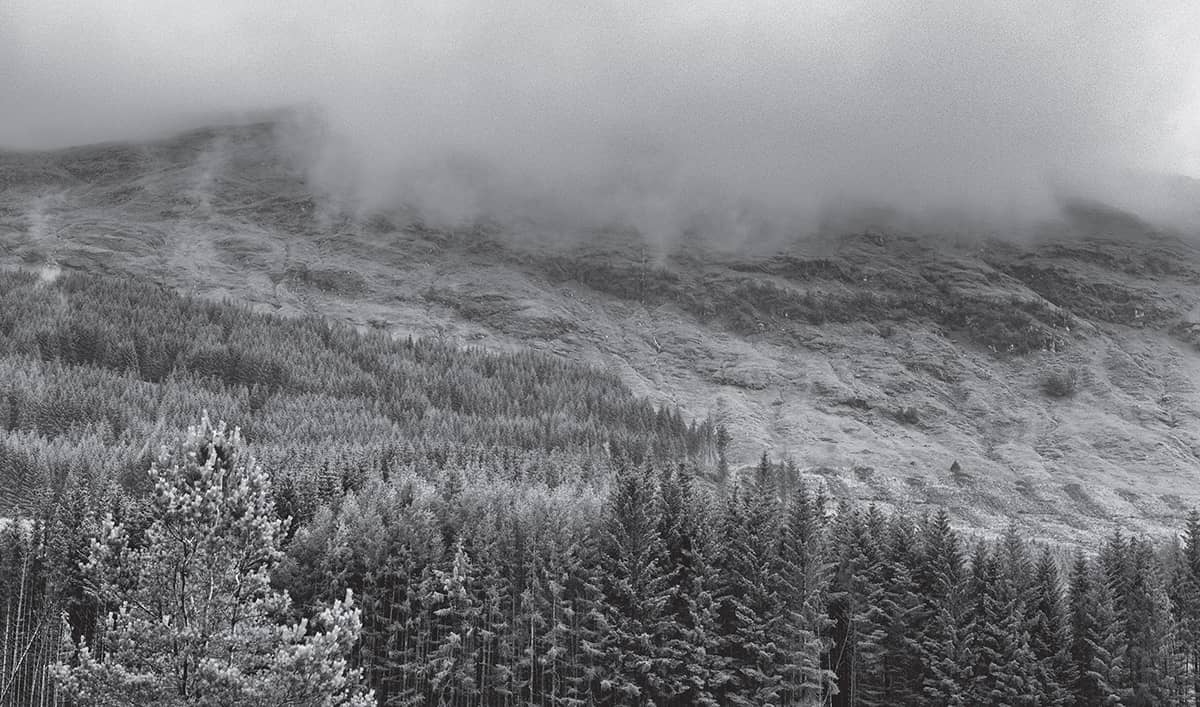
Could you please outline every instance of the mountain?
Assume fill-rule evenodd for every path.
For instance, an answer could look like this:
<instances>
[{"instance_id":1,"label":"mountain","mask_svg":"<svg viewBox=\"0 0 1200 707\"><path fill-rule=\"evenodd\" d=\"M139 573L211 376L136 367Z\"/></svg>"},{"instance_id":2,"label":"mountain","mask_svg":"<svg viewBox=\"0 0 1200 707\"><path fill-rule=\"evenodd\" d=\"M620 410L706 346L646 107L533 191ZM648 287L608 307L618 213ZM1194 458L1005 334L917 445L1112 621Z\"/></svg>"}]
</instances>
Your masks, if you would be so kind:
<instances>
[{"instance_id":1,"label":"mountain","mask_svg":"<svg viewBox=\"0 0 1200 707\"><path fill-rule=\"evenodd\" d=\"M833 495L918 511L944 506L961 526L992 532L1014 521L1042 537L1078 543L1112 530L1164 532L1200 503L1200 240L1153 227L1128 214L1096 204L1065 203L1062 218L1032 233L1006 238L918 230L872 219L742 251L697 243L652 246L629 232L564 237L487 224L446 230L382 216L352 217L310 190L303 170L286 158L275 125L210 128L156 143L98 145L44 153L0 153L0 266L39 270L48 280L68 271L137 278L182 293L249 304L255 310L285 315L318 314L359 328L503 351L536 350L615 373L636 394L729 427L732 460L749 464L763 452L792 459Z\"/></svg>"}]
</instances>

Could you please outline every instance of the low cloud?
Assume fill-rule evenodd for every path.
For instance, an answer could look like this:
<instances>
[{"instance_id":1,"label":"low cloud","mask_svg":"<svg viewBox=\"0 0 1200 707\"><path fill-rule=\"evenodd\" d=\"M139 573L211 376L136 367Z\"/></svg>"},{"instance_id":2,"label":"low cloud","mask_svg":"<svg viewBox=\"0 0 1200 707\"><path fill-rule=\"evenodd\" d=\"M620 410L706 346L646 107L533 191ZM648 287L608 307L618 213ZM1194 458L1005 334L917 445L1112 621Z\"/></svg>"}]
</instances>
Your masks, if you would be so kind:
<instances>
[{"instance_id":1,"label":"low cloud","mask_svg":"<svg viewBox=\"0 0 1200 707\"><path fill-rule=\"evenodd\" d=\"M1200 7L1193 2L936 0L771 2L692 1L571 3L551 0L282 3L248 0L208 3L143 0L84 2L6 0L0 8L0 145L27 149L152 136L278 106L301 106L289 134L319 190L360 211L403 210L439 224L494 220L546 227L625 227L665 240L689 229L746 238L766 229L809 227L831 208L863 203L888 205L913 214L955 214L993 222L1036 219L1050 212L1058 193L1082 194L1181 222L1192 218L1192 187L1159 175L1200 173Z\"/></svg>"}]
</instances>

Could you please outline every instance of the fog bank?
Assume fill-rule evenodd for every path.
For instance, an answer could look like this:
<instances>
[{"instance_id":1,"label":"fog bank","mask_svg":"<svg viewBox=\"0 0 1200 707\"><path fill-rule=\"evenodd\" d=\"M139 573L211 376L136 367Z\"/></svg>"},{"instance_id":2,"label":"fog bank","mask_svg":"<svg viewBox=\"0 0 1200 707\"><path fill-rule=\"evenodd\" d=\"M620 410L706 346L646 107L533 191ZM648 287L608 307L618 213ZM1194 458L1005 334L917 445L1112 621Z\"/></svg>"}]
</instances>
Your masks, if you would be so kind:
<instances>
[{"instance_id":1,"label":"fog bank","mask_svg":"<svg viewBox=\"0 0 1200 707\"><path fill-rule=\"evenodd\" d=\"M0 146L41 148L108 140L136 140L276 106L300 106L288 143L307 164L315 187L355 210L405 209L438 224L496 220L568 227L628 226L663 239L691 229L751 238L756 231L812 225L831 204L882 203L916 214L958 214L999 223L1045 216L1060 192L1078 193L1184 223L1194 218L1193 189L1157 175L1200 173L1200 5L1186 1L1062 0L731 2L697 1L566 3L548 0L291 3L239 0L203 4L159 0L63 1L9 0L0 5Z\"/></svg>"}]
</instances>

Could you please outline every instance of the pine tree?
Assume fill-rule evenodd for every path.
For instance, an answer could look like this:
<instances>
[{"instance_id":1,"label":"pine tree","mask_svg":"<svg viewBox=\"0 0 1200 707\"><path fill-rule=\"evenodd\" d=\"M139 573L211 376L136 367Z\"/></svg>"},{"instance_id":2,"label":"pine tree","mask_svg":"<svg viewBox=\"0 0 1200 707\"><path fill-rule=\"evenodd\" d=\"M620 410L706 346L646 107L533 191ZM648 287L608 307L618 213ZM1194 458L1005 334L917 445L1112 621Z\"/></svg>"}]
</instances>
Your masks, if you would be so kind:
<instances>
[{"instance_id":1,"label":"pine tree","mask_svg":"<svg viewBox=\"0 0 1200 707\"><path fill-rule=\"evenodd\" d=\"M250 703L266 705L307 704L369 705L373 699L359 686L360 674L348 666L347 654L357 639L361 623L349 597L322 611L314 622L276 623L291 608L288 596L271 588L269 573L279 563L283 523L275 517L269 479L257 465L240 460L241 434L210 424L206 415L173 458L165 455L150 469L156 488L150 503L150 523L139 545L125 527L108 517L88 561L100 597L115 609L105 621L104 650L96 653L86 644L80 646L72 664L60 664L55 672L65 693L78 704L174 705Z\"/></svg>"}]
</instances>

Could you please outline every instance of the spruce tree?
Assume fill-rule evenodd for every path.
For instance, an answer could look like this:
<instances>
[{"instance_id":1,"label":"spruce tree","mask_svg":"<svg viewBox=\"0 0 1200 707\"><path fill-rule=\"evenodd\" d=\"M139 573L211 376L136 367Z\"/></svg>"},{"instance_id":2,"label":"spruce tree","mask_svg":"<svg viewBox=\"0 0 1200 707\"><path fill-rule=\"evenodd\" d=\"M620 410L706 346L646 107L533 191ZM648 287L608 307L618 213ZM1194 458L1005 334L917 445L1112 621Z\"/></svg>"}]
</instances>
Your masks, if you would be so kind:
<instances>
[{"instance_id":1,"label":"spruce tree","mask_svg":"<svg viewBox=\"0 0 1200 707\"><path fill-rule=\"evenodd\" d=\"M766 469L761 464L749 482L741 484L728 496L723 523L723 554L719 560L721 584L717 592L719 624L723 656L727 659L730 682L725 697L731 705L777 704L781 691L780 668L781 657L777 645L782 624L777 598L779 561L776 555L780 516L778 500Z\"/></svg>"},{"instance_id":2,"label":"spruce tree","mask_svg":"<svg viewBox=\"0 0 1200 707\"><path fill-rule=\"evenodd\" d=\"M1071 638L1072 684L1070 690L1075 705L1115 705L1120 703L1121 697L1118 681L1124 652L1124 637L1114 611L1106 575L1095 567L1079 551L1071 570L1068 601Z\"/></svg>"},{"instance_id":3,"label":"spruce tree","mask_svg":"<svg viewBox=\"0 0 1200 707\"><path fill-rule=\"evenodd\" d=\"M831 579L829 598L829 613L832 621L831 642L827 663L828 667L837 677L837 692L831 696L834 707L848 707L883 698L880 671L879 632L870 617L881 590L877 583L877 565L880 560L878 536L872 530L879 530L871 518L855 511L844 503L839 506L837 522L834 527L833 555L840 559Z\"/></svg>"},{"instance_id":4,"label":"spruce tree","mask_svg":"<svg viewBox=\"0 0 1200 707\"><path fill-rule=\"evenodd\" d=\"M665 552L659 532L656 491L649 470L642 468L628 467L618 472L602 525L601 558L603 589L610 633L602 634L604 667L608 674L601 682L603 696L619 704L641 705L655 702L671 695L669 659L656 645L655 637L666 633L668 589L664 574Z\"/></svg>"},{"instance_id":5,"label":"spruce tree","mask_svg":"<svg viewBox=\"0 0 1200 707\"><path fill-rule=\"evenodd\" d=\"M706 512L696 497L691 469L679 464L664 473L660 482L659 533L665 548L664 575L668 597L666 609L671 619L664 624L664 634L658 637L660 646L669 659L669 666L676 676L672 688L673 696L669 704L688 705L714 704L710 689L714 678L711 658L716 655L711 592L714 584L709 566L711 558L704 557Z\"/></svg>"},{"instance_id":6,"label":"spruce tree","mask_svg":"<svg viewBox=\"0 0 1200 707\"><path fill-rule=\"evenodd\" d=\"M469 554L460 538L447 568L434 571L440 586L431 599L439 644L429 658L431 675L430 688L436 704L467 704L477 695L478 634L482 610L479 605L476 572Z\"/></svg>"},{"instance_id":7,"label":"spruce tree","mask_svg":"<svg viewBox=\"0 0 1200 707\"><path fill-rule=\"evenodd\" d=\"M1058 567L1048 548L1044 549L1037 562L1034 572L1031 590L1029 633L1030 648L1037 663L1035 668L1040 704L1052 707L1069 704L1070 700L1069 690L1071 679L1068 624L1063 604L1063 590L1059 577Z\"/></svg>"},{"instance_id":8,"label":"spruce tree","mask_svg":"<svg viewBox=\"0 0 1200 707\"><path fill-rule=\"evenodd\" d=\"M1130 692L1124 703L1137 707L1166 706L1177 704L1180 658L1175 626L1165 585L1154 550L1147 541L1131 539L1128 544L1126 564L1129 572L1125 584L1125 626L1127 646L1125 660L1125 675Z\"/></svg>"},{"instance_id":9,"label":"spruce tree","mask_svg":"<svg viewBox=\"0 0 1200 707\"><path fill-rule=\"evenodd\" d=\"M605 642L612 629L609 620L603 588L603 566L596 538L590 534L584 536L578 549L578 556L570 575L568 592L572 598L571 607L571 626L577 653L575 657L577 668L570 680L569 689L574 699L589 704L604 703L599 700L603 690L603 680L607 679Z\"/></svg>"},{"instance_id":10,"label":"spruce tree","mask_svg":"<svg viewBox=\"0 0 1200 707\"><path fill-rule=\"evenodd\" d=\"M802 481L793 490L788 501L778 554L779 564L780 607L783 614L781 628L781 652L782 698L784 704L800 704L819 701L824 694L834 688L835 676L822 666L822 654L827 650L832 622L826 612L826 579L833 567L828 555L825 521Z\"/></svg>"},{"instance_id":11,"label":"spruce tree","mask_svg":"<svg viewBox=\"0 0 1200 707\"><path fill-rule=\"evenodd\" d=\"M903 516L895 516L886 531L884 552L879 567L879 584L881 591L876 605L879 629L882 634L880 641L884 690L887 705L924 705L923 688L926 667L922 659L919 635L923 625L921 618L921 602L914 573L916 562L915 536L909 519Z\"/></svg>"},{"instance_id":12,"label":"spruce tree","mask_svg":"<svg viewBox=\"0 0 1200 707\"><path fill-rule=\"evenodd\" d=\"M964 616L964 561L957 533L951 527L945 510L939 510L938 514L922 524L919 562L915 575L922 602L920 617L922 627L918 634L920 656L925 668L923 694L930 705L944 707L965 705L966 671L970 663L961 626Z\"/></svg>"},{"instance_id":13,"label":"spruce tree","mask_svg":"<svg viewBox=\"0 0 1200 707\"><path fill-rule=\"evenodd\" d=\"M1035 705L1037 700L1032 657L1024 627L1023 606L1013 596L1011 578L1004 573L1004 560L1011 560L1012 548L1001 547L1000 554L991 554L981 542L973 556L970 589L972 605L967 626L967 634L972 660L972 679L969 691L969 704Z\"/></svg>"},{"instance_id":14,"label":"spruce tree","mask_svg":"<svg viewBox=\"0 0 1200 707\"><path fill-rule=\"evenodd\" d=\"M1182 537L1182 544L1177 555L1173 574L1172 595L1180 636L1192 677L1193 705L1200 705L1200 514L1194 509L1189 515Z\"/></svg>"}]
</instances>

